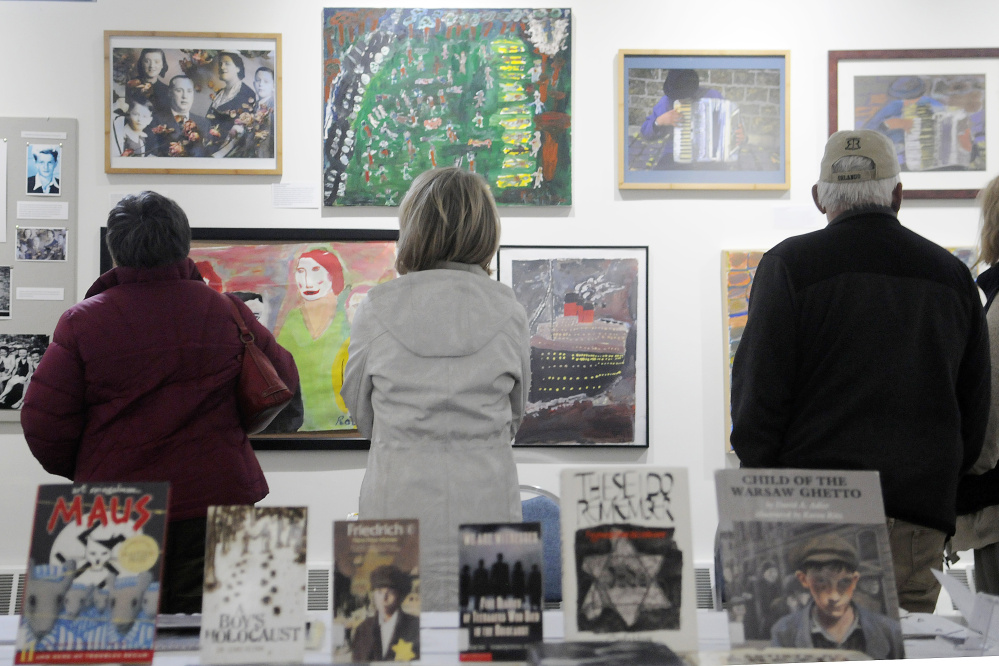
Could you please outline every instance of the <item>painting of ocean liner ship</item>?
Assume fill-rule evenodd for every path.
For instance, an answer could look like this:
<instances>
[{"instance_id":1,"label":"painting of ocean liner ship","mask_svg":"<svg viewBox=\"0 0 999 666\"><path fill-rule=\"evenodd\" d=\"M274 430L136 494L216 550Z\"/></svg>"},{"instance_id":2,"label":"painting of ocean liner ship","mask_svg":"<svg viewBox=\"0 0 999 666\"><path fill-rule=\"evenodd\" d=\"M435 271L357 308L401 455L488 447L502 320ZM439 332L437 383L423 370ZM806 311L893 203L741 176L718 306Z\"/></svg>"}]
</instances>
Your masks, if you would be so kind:
<instances>
[{"instance_id":1,"label":"painting of ocean liner ship","mask_svg":"<svg viewBox=\"0 0 999 666\"><path fill-rule=\"evenodd\" d=\"M600 445L636 445L636 349L638 337L639 261L634 258L605 258L513 260L510 265L510 284L527 313L530 333L532 381L524 420L514 442L520 446Z\"/></svg>"}]
</instances>

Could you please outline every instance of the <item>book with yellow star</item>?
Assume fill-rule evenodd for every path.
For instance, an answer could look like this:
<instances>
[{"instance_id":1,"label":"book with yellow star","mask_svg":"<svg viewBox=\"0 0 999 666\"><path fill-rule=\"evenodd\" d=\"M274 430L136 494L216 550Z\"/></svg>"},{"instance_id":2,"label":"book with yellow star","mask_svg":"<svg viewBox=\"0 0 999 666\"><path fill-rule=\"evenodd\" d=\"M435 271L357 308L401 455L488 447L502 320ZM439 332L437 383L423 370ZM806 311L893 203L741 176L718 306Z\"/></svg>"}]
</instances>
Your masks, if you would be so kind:
<instances>
[{"instance_id":1,"label":"book with yellow star","mask_svg":"<svg viewBox=\"0 0 999 666\"><path fill-rule=\"evenodd\" d=\"M335 521L333 540L334 559L332 649L333 663L384 661L411 661L420 659L419 535L419 522L415 519Z\"/></svg>"},{"instance_id":2,"label":"book with yellow star","mask_svg":"<svg viewBox=\"0 0 999 666\"><path fill-rule=\"evenodd\" d=\"M563 470L561 477L561 514L563 554L563 600L566 640L622 641L649 640L663 643L679 653L697 650L696 595L693 572L689 490L686 469L648 466L634 467L623 466Z\"/></svg>"}]
</instances>

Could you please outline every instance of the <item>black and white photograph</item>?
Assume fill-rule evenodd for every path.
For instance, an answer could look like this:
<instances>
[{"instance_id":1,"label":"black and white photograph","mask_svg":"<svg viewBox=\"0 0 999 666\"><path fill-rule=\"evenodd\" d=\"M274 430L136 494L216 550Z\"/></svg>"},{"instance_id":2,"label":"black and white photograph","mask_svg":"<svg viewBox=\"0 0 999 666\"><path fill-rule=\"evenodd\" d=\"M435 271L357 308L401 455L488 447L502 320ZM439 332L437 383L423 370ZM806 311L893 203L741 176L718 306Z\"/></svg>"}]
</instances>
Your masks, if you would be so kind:
<instances>
[{"instance_id":1,"label":"black and white photograph","mask_svg":"<svg viewBox=\"0 0 999 666\"><path fill-rule=\"evenodd\" d=\"M280 36L256 34L155 33L119 33L105 32L105 55L109 64L106 107L106 172L280 174Z\"/></svg>"},{"instance_id":2,"label":"black and white photograph","mask_svg":"<svg viewBox=\"0 0 999 666\"><path fill-rule=\"evenodd\" d=\"M11 266L0 266L0 319L9 319L11 315Z\"/></svg>"},{"instance_id":3,"label":"black and white photograph","mask_svg":"<svg viewBox=\"0 0 999 666\"><path fill-rule=\"evenodd\" d=\"M67 261L67 229L63 227L24 227L18 226L16 230L17 238L16 259L20 261Z\"/></svg>"},{"instance_id":4,"label":"black and white photograph","mask_svg":"<svg viewBox=\"0 0 999 666\"><path fill-rule=\"evenodd\" d=\"M21 408L24 394L31 380L32 375L49 343L49 336L42 334L0 334L0 410L16 410ZM9 287L3 291L6 295L0 302L7 301L7 310L9 314ZM6 270L6 282L9 286L9 267L0 267L0 271Z\"/></svg>"},{"instance_id":5,"label":"black and white photograph","mask_svg":"<svg viewBox=\"0 0 999 666\"><path fill-rule=\"evenodd\" d=\"M62 149L58 144L30 144L27 146L26 163L27 180L26 185L26 195L57 196L61 194L60 185Z\"/></svg>"}]
</instances>

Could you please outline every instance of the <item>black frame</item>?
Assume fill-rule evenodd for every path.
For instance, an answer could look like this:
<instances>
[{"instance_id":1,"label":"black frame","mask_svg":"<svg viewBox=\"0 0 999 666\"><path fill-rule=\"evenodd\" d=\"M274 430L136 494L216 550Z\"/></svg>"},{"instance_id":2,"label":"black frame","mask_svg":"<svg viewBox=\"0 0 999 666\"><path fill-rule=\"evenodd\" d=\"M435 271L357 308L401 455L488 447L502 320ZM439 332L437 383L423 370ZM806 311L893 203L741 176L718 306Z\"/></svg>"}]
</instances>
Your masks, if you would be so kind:
<instances>
[{"instance_id":1,"label":"black frame","mask_svg":"<svg viewBox=\"0 0 999 666\"><path fill-rule=\"evenodd\" d=\"M399 233L397 229L301 229L192 227L192 241L248 242L332 242L397 241ZM370 440L363 438L355 431L325 431L313 433L298 433L286 435L252 435L250 440L254 450L261 451L369 450ZM113 263L105 241L107 228L102 226L100 230L100 270L102 274L112 269Z\"/></svg>"},{"instance_id":2,"label":"black frame","mask_svg":"<svg viewBox=\"0 0 999 666\"><path fill-rule=\"evenodd\" d=\"M591 246L557 245L518 245L500 245L496 260L496 280L502 282L503 250L535 250L541 252L564 250L571 256L572 252L599 250L613 251L626 251L641 254L644 264L639 267L640 288L644 291L644 298L639 293L638 316L645 328L641 336L636 336L636 358L635 362L636 374L636 409L635 442L630 444L612 443L531 443L521 444L514 442L514 449L535 448L558 448L589 449L594 448L628 450L650 448L649 381L649 343L648 338L649 316L649 246L645 245L614 246L608 245ZM639 409L640 392L644 392L644 429L639 422ZM643 442L639 443L640 432Z\"/></svg>"}]
</instances>

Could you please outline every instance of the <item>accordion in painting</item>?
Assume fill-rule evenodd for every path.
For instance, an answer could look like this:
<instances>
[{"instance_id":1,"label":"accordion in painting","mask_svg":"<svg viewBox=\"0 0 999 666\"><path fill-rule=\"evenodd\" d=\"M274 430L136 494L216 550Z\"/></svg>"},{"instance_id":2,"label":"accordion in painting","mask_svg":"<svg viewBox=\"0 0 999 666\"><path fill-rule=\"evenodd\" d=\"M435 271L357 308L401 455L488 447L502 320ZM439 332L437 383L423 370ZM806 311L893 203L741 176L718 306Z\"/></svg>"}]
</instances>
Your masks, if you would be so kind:
<instances>
[{"instance_id":1,"label":"accordion in painting","mask_svg":"<svg viewBox=\"0 0 999 666\"><path fill-rule=\"evenodd\" d=\"M964 146L959 139L960 135L969 133L970 124L967 113L960 109L933 109L927 105L918 105L915 109L912 127L906 131L904 147L905 153L905 163L909 171L920 171L953 167L968 167L971 161L971 150L970 141Z\"/></svg>"},{"instance_id":2,"label":"accordion in painting","mask_svg":"<svg viewBox=\"0 0 999 666\"><path fill-rule=\"evenodd\" d=\"M738 160L739 146L736 140L735 130L739 125L738 119L739 109L735 103L727 100L715 98L702 98L694 100L682 100L675 102L674 108L680 110L683 116L682 121L675 127L673 137L673 158L676 163L722 162L734 162Z\"/></svg>"}]
</instances>

